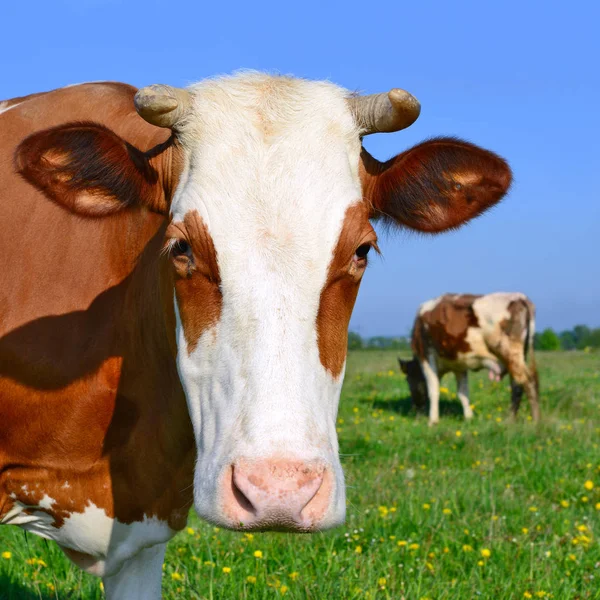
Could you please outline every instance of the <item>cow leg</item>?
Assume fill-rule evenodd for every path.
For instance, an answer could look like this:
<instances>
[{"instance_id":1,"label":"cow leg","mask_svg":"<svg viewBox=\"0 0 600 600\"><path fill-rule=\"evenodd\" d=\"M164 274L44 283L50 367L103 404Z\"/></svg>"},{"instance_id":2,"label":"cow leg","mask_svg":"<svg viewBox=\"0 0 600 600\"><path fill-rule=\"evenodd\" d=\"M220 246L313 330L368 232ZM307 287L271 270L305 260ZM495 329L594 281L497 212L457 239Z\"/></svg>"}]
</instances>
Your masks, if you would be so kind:
<instances>
[{"instance_id":1,"label":"cow leg","mask_svg":"<svg viewBox=\"0 0 600 600\"><path fill-rule=\"evenodd\" d=\"M512 362L508 364L508 369L511 376L511 382L513 393L513 413L516 417L516 410L518 410L518 404L515 409L515 386L522 386L528 397L532 413L532 417L535 422L539 421L540 415L538 397L538 393L535 376L527 366L523 360L516 362Z\"/></svg>"},{"instance_id":2,"label":"cow leg","mask_svg":"<svg viewBox=\"0 0 600 600\"><path fill-rule=\"evenodd\" d=\"M468 375L468 371L464 371L455 373L457 384L457 395L463 407L464 417L468 420L473 417L473 412L471 408L469 398Z\"/></svg>"},{"instance_id":3,"label":"cow leg","mask_svg":"<svg viewBox=\"0 0 600 600\"><path fill-rule=\"evenodd\" d=\"M422 361L422 369L425 377L430 404L429 419L429 424L432 425L439 423L439 378L436 366L431 364L428 360Z\"/></svg>"},{"instance_id":4,"label":"cow leg","mask_svg":"<svg viewBox=\"0 0 600 600\"><path fill-rule=\"evenodd\" d=\"M511 385L511 406L512 414L513 418L516 418L521 402L524 391L524 387L515 382L511 375L510 381Z\"/></svg>"},{"instance_id":5,"label":"cow leg","mask_svg":"<svg viewBox=\"0 0 600 600\"><path fill-rule=\"evenodd\" d=\"M142 550L125 562L118 572L110 576L104 577L103 581L107 600L160 600L161 596L162 568L166 548L166 544L159 544Z\"/></svg>"}]
</instances>

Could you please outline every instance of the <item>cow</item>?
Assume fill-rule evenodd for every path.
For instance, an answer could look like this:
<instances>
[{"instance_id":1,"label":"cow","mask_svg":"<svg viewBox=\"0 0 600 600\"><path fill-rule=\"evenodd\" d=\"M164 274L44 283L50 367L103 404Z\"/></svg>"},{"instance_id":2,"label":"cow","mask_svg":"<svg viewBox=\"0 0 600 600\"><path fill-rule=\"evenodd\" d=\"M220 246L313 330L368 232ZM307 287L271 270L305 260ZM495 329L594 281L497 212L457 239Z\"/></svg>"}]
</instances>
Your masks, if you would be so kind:
<instances>
[{"instance_id":1,"label":"cow","mask_svg":"<svg viewBox=\"0 0 600 600\"><path fill-rule=\"evenodd\" d=\"M402 371L406 375L414 405L422 409L429 400L429 422L433 425L439 422L439 404L440 380L445 373L453 372L457 383L457 395L462 405L465 419L472 419L473 412L469 402L468 370L488 369L491 380L499 381L507 372L510 376L512 395L512 416L516 417L524 390L528 396L534 421L539 421L539 384L533 346L533 339L535 331L535 307L532 301L521 293L491 293L484 295L462 294L445 294L422 304L419 308L412 331L412 343L413 359L409 361L398 359Z\"/></svg>"},{"instance_id":2,"label":"cow","mask_svg":"<svg viewBox=\"0 0 600 600\"><path fill-rule=\"evenodd\" d=\"M72 86L0 103L0 257L0 519L55 541L78 566L103 578L108 598L160 598L162 562L167 541L184 527L192 501L199 516L217 525L236 530L321 531L344 522L345 493L335 423L346 358L348 324L370 249L378 249L372 219L432 234L458 227L497 203L509 188L512 172L502 157L452 136L430 139L381 163L362 147L363 135L401 130L416 120L421 107L412 95L400 89L359 97L331 83L247 72L200 82L184 89L159 84L138 89L123 83L99 82Z\"/></svg>"}]
</instances>

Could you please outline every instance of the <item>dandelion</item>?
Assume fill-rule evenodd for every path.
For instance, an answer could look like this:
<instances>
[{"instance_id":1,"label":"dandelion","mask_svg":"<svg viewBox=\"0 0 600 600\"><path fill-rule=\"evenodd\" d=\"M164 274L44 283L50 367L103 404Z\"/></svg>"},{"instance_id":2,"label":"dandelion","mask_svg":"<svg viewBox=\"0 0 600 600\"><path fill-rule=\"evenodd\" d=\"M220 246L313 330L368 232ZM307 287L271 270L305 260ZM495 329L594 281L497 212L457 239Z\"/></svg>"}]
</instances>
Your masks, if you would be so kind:
<instances>
[{"instance_id":1,"label":"dandelion","mask_svg":"<svg viewBox=\"0 0 600 600\"><path fill-rule=\"evenodd\" d=\"M287 593L288 589L288 587L284 585L282 585L279 589L279 590L282 595Z\"/></svg>"},{"instance_id":2,"label":"dandelion","mask_svg":"<svg viewBox=\"0 0 600 600\"><path fill-rule=\"evenodd\" d=\"M195 534L195 530L191 527L187 527L186 531L189 535L193 535Z\"/></svg>"},{"instance_id":3,"label":"dandelion","mask_svg":"<svg viewBox=\"0 0 600 600\"><path fill-rule=\"evenodd\" d=\"M184 577L181 573L177 572L173 572L171 575L171 578L176 581L180 581L184 579Z\"/></svg>"},{"instance_id":4,"label":"dandelion","mask_svg":"<svg viewBox=\"0 0 600 600\"><path fill-rule=\"evenodd\" d=\"M577 530L581 532L586 532L588 529L586 525L584 524L577 526Z\"/></svg>"},{"instance_id":5,"label":"dandelion","mask_svg":"<svg viewBox=\"0 0 600 600\"><path fill-rule=\"evenodd\" d=\"M397 542L397 546L402 547L407 546L407 542L403 540L401 540Z\"/></svg>"},{"instance_id":6,"label":"dandelion","mask_svg":"<svg viewBox=\"0 0 600 600\"><path fill-rule=\"evenodd\" d=\"M231 567L224 567L223 566L222 571L224 574L228 574L231 573Z\"/></svg>"},{"instance_id":7,"label":"dandelion","mask_svg":"<svg viewBox=\"0 0 600 600\"><path fill-rule=\"evenodd\" d=\"M576 561L576 555L574 554L569 554L568 557L568 559L572 561Z\"/></svg>"},{"instance_id":8,"label":"dandelion","mask_svg":"<svg viewBox=\"0 0 600 600\"><path fill-rule=\"evenodd\" d=\"M49 590L54 591L55 591L55 586L51 583L47 583L46 586Z\"/></svg>"},{"instance_id":9,"label":"dandelion","mask_svg":"<svg viewBox=\"0 0 600 600\"><path fill-rule=\"evenodd\" d=\"M442 512L443 512L444 515L451 515L452 513L451 509L447 508L444 508Z\"/></svg>"},{"instance_id":10,"label":"dandelion","mask_svg":"<svg viewBox=\"0 0 600 600\"><path fill-rule=\"evenodd\" d=\"M599 502L595 504L595 509L600 511L600 502Z\"/></svg>"},{"instance_id":11,"label":"dandelion","mask_svg":"<svg viewBox=\"0 0 600 600\"><path fill-rule=\"evenodd\" d=\"M529 511L532 512L537 512L538 508L534 506L530 506L532 507L529 507Z\"/></svg>"},{"instance_id":12,"label":"dandelion","mask_svg":"<svg viewBox=\"0 0 600 600\"><path fill-rule=\"evenodd\" d=\"M462 436L462 432L459 430L458 429L455 433L456 437L460 437Z\"/></svg>"},{"instance_id":13,"label":"dandelion","mask_svg":"<svg viewBox=\"0 0 600 600\"><path fill-rule=\"evenodd\" d=\"M594 484L591 480L587 480L584 484L584 488L589 491L593 490L594 486Z\"/></svg>"},{"instance_id":14,"label":"dandelion","mask_svg":"<svg viewBox=\"0 0 600 600\"><path fill-rule=\"evenodd\" d=\"M522 528L522 532L525 536L526 535L529 533L529 529L527 528Z\"/></svg>"},{"instance_id":15,"label":"dandelion","mask_svg":"<svg viewBox=\"0 0 600 600\"><path fill-rule=\"evenodd\" d=\"M414 551L418 550L420 546L416 543L411 543L409 547L410 550Z\"/></svg>"},{"instance_id":16,"label":"dandelion","mask_svg":"<svg viewBox=\"0 0 600 600\"><path fill-rule=\"evenodd\" d=\"M533 595L527 591L523 593L523 596L524 598L529 599L533 598Z\"/></svg>"},{"instance_id":17,"label":"dandelion","mask_svg":"<svg viewBox=\"0 0 600 600\"><path fill-rule=\"evenodd\" d=\"M469 552L473 551L473 549L471 545L467 544L464 544L462 548L464 552Z\"/></svg>"},{"instance_id":18,"label":"dandelion","mask_svg":"<svg viewBox=\"0 0 600 600\"><path fill-rule=\"evenodd\" d=\"M444 553L446 554L449 553L449 549L448 547L444 547L443 552Z\"/></svg>"},{"instance_id":19,"label":"dandelion","mask_svg":"<svg viewBox=\"0 0 600 600\"><path fill-rule=\"evenodd\" d=\"M483 567L485 563L483 562L485 561L479 560L477 564L481 567L482 565Z\"/></svg>"},{"instance_id":20,"label":"dandelion","mask_svg":"<svg viewBox=\"0 0 600 600\"><path fill-rule=\"evenodd\" d=\"M551 551L546 551L545 554L546 557L549 558L550 558L552 554Z\"/></svg>"},{"instance_id":21,"label":"dandelion","mask_svg":"<svg viewBox=\"0 0 600 600\"><path fill-rule=\"evenodd\" d=\"M481 550L481 554L483 556L481 557L488 558L491 556L491 552L489 549L485 548Z\"/></svg>"},{"instance_id":22,"label":"dandelion","mask_svg":"<svg viewBox=\"0 0 600 600\"><path fill-rule=\"evenodd\" d=\"M359 545L355 547L354 552L357 554L362 554L363 548L362 550L362 546Z\"/></svg>"},{"instance_id":23,"label":"dandelion","mask_svg":"<svg viewBox=\"0 0 600 600\"><path fill-rule=\"evenodd\" d=\"M263 557L263 555L262 551L259 550L255 550L253 554L255 558L260 559L264 558Z\"/></svg>"},{"instance_id":24,"label":"dandelion","mask_svg":"<svg viewBox=\"0 0 600 600\"><path fill-rule=\"evenodd\" d=\"M569 506L569 501L567 500L562 500L560 503L560 505L564 508L568 508Z\"/></svg>"},{"instance_id":25,"label":"dandelion","mask_svg":"<svg viewBox=\"0 0 600 600\"><path fill-rule=\"evenodd\" d=\"M255 584L257 580L258 579L254 576L248 576L246 579L247 582L251 584Z\"/></svg>"},{"instance_id":26,"label":"dandelion","mask_svg":"<svg viewBox=\"0 0 600 600\"><path fill-rule=\"evenodd\" d=\"M299 574L300 573L293 571L295 572L293 572L289 574L289 578L293 581L294 581L298 578Z\"/></svg>"},{"instance_id":27,"label":"dandelion","mask_svg":"<svg viewBox=\"0 0 600 600\"><path fill-rule=\"evenodd\" d=\"M581 502L583 503L587 503L589 500L590 499L586 496L582 496L581 498Z\"/></svg>"},{"instance_id":28,"label":"dandelion","mask_svg":"<svg viewBox=\"0 0 600 600\"><path fill-rule=\"evenodd\" d=\"M380 577L378 580L378 585L382 587L383 587L386 585L387 581L385 577Z\"/></svg>"},{"instance_id":29,"label":"dandelion","mask_svg":"<svg viewBox=\"0 0 600 600\"><path fill-rule=\"evenodd\" d=\"M3 557L1 558L8 560L12 558L12 553L9 551L4 551L1 556Z\"/></svg>"},{"instance_id":30,"label":"dandelion","mask_svg":"<svg viewBox=\"0 0 600 600\"><path fill-rule=\"evenodd\" d=\"M423 504L423 509L426 510L430 510L431 506L430 504L426 503Z\"/></svg>"}]
</instances>

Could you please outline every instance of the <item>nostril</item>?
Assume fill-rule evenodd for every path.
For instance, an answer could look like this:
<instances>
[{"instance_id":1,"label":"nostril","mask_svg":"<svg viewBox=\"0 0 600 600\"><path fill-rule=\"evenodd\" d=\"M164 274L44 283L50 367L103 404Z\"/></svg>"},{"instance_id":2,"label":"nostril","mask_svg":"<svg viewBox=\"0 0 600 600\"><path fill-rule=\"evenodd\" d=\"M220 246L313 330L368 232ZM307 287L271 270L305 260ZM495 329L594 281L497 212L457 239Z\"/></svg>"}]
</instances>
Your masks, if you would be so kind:
<instances>
[{"instance_id":1,"label":"nostril","mask_svg":"<svg viewBox=\"0 0 600 600\"><path fill-rule=\"evenodd\" d=\"M305 504L300 513L300 516L303 521L313 523L317 522L323 518L329 506L333 489L333 478L331 472L327 469L317 478L314 492Z\"/></svg>"},{"instance_id":2,"label":"nostril","mask_svg":"<svg viewBox=\"0 0 600 600\"><path fill-rule=\"evenodd\" d=\"M256 514L256 509L250 500L238 485L236 482L236 477L235 466L232 466L231 471L231 481L232 491L234 498L237 502L241 508L250 513Z\"/></svg>"}]
</instances>

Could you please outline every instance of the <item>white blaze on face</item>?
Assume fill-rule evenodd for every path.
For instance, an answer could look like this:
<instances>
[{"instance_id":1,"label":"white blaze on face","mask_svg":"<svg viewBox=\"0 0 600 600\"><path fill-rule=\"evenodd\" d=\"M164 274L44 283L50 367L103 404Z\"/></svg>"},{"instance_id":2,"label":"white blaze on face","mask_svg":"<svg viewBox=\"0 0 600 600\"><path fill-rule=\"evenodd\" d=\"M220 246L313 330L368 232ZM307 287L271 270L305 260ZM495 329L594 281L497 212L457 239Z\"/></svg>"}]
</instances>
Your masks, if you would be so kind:
<instances>
[{"instance_id":1,"label":"white blaze on face","mask_svg":"<svg viewBox=\"0 0 600 600\"><path fill-rule=\"evenodd\" d=\"M187 162L172 204L172 223L182 222L187 214L197 210L214 243L221 282L222 305L218 322L203 332L191 353L178 317L178 366L187 397L199 451L196 475L196 506L201 515L219 521L216 487L224 470L241 456L252 460L280 456L306 461L319 460L329 465L337 483L328 519L334 524L343 515L344 493L335 426L342 374L334 379L320 362L316 325L320 297L347 208L362 198L358 172L360 140L345 100L348 92L333 85L257 74L245 74L237 77L205 82L191 88L195 97L194 109L179 133Z\"/></svg>"}]
</instances>

